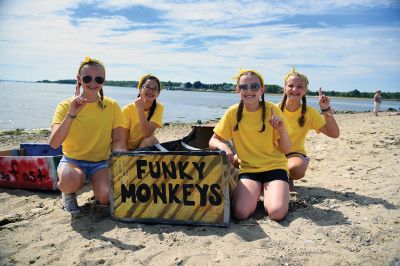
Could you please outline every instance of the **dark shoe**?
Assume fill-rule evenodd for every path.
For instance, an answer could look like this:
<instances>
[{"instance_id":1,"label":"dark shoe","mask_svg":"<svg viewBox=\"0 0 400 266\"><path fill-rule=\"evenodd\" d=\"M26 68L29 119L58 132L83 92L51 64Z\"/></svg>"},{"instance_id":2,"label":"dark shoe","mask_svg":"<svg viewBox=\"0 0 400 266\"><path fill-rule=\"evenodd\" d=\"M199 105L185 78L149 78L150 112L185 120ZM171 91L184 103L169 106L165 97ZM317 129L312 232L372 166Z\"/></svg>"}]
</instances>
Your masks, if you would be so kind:
<instances>
[{"instance_id":1,"label":"dark shoe","mask_svg":"<svg viewBox=\"0 0 400 266\"><path fill-rule=\"evenodd\" d=\"M74 193L68 194L62 193L62 201L63 209L69 212L73 215L78 215L80 214L80 210L77 201L76 194Z\"/></svg>"}]
</instances>

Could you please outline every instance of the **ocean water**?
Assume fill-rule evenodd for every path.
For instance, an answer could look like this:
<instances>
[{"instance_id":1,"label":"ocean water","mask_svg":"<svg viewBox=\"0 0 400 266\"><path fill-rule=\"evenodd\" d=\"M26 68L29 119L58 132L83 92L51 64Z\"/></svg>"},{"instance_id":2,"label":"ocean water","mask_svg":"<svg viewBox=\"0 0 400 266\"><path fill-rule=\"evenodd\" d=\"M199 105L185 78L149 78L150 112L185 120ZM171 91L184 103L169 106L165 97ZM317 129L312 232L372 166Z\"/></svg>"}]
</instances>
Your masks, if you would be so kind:
<instances>
[{"instance_id":1,"label":"ocean water","mask_svg":"<svg viewBox=\"0 0 400 266\"><path fill-rule=\"evenodd\" d=\"M68 84L51 84L35 83L13 82L0 82L0 131L18 129L49 128L54 111L58 103L67 98L73 96L74 90L74 85ZM237 94L233 93L178 91L163 90L158 99L165 106L163 122L195 122L199 120L204 121L220 118L228 107L238 102L239 98ZM331 106L338 111L355 111L360 112L373 110L373 99L331 98ZM138 92L136 88L116 87L104 86L104 94L116 100L122 107L135 99ZM400 101L385 101L384 98L380 110L386 110L389 108L399 109L400 105ZM266 100L276 103L281 102L281 95L270 95L266 94ZM307 103L312 106L318 107L318 98L308 96Z\"/></svg>"}]
</instances>

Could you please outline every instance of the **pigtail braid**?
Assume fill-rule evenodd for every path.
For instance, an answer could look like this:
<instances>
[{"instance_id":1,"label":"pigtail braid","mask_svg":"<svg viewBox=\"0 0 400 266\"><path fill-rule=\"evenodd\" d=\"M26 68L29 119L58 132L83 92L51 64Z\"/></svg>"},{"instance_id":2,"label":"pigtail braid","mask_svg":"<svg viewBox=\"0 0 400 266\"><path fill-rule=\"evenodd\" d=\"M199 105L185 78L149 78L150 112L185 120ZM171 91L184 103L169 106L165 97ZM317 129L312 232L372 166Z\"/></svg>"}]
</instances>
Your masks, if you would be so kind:
<instances>
[{"instance_id":1,"label":"pigtail braid","mask_svg":"<svg viewBox=\"0 0 400 266\"><path fill-rule=\"evenodd\" d=\"M305 94L302 98L302 105L301 116L298 120L298 122L301 128L302 126L303 128L305 121L305 114L307 109L306 100Z\"/></svg>"},{"instance_id":2,"label":"pigtail braid","mask_svg":"<svg viewBox=\"0 0 400 266\"><path fill-rule=\"evenodd\" d=\"M287 95L288 94L284 93L283 99L282 99L280 108L283 113L284 111L285 106L287 99Z\"/></svg>"},{"instance_id":3,"label":"pigtail braid","mask_svg":"<svg viewBox=\"0 0 400 266\"><path fill-rule=\"evenodd\" d=\"M233 130L236 131L240 130L239 129L238 125L242 118L244 103L244 102L242 99L239 104L238 110L237 113L237 122Z\"/></svg>"},{"instance_id":4,"label":"pigtail braid","mask_svg":"<svg viewBox=\"0 0 400 266\"><path fill-rule=\"evenodd\" d=\"M260 104L262 108L262 127L260 131L259 131L260 133L265 131L265 125L266 109L265 105L264 92L261 97L261 101L262 100L260 103Z\"/></svg>"},{"instance_id":5,"label":"pigtail braid","mask_svg":"<svg viewBox=\"0 0 400 266\"><path fill-rule=\"evenodd\" d=\"M147 119L149 122L154 113L156 108L156 100L154 100L150 109L149 112Z\"/></svg>"},{"instance_id":6,"label":"pigtail braid","mask_svg":"<svg viewBox=\"0 0 400 266\"><path fill-rule=\"evenodd\" d=\"M100 96L100 101L98 102L100 107L103 109L106 108L106 104L104 102L104 97L103 88L101 88L99 92Z\"/></svg>"}]
</instances>

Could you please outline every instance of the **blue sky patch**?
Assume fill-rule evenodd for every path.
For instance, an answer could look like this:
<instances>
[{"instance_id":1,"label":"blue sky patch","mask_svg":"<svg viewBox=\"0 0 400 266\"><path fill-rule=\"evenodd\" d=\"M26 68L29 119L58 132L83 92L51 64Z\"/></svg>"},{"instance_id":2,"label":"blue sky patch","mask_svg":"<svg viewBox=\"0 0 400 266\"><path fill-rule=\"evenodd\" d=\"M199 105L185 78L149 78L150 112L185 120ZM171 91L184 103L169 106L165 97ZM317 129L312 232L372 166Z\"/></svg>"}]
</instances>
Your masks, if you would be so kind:
<instances>
[{"instance_id":1,"label":"blue sky patch","mask_svg":"<svg viewBox=\"0 0 400 266\"><path fill-rule=\"evenodd\" d=\"M97 5L89 4L81 4L75 8L69 9L71 16L74 21L85 18L101 18L108 17L119 16L123 17L132 22L147 23L151 24L155 23L159 23L163 21L162 14L159 10L153 9L139 5L129 7L122 9L107 9Z\"/></svg>"}]
</instances>

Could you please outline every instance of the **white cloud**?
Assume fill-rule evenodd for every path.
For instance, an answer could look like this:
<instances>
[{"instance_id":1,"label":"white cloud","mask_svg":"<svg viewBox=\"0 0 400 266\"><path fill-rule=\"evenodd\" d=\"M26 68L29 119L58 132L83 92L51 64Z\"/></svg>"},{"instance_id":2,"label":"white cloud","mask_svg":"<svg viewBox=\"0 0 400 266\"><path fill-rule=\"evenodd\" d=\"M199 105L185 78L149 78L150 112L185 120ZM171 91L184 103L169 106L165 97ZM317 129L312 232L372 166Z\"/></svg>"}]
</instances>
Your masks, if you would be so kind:
<instances>
[{"instance_id":1,"label":"white cloud","mask_svg":"<svg viewBox=\"0 0 400 266\"><path fill-rule=\"evenodd\" d=\"M80 60L87 55L102 59L106 64L109 79L133 80L147 72L152 72L164 80L180 81L231 82L230 77L241 67L254 68L265 74L267 83L281 84L282 77L289 69L288 65L314 65L322 67L305 67L301 69L310 76L311 85L323 85L333 89L346 89L350 87L372 91L381 82L391 79L385 77L399 71L400 53L400 31L398 25L364 26L330 27L302 28L296 25L279 23L269 24L265 22L276 20L286 15L325 14L336 8L365 7L391 7L397 3L392 1L319 1L274 2L258 1L237 2L231 1L203 1L186 4L168 3L161 1L114 1L93 1L93 5L100 5L105 8L115 10L137 5L159 10L163 18L163 23L155 21L150 28L143 22L133 22L121 16L72 18L70 9L79 5L78 1L20 1L3 1L1 5L0 18L0 79L21 79L21 72L25 80L73 78ZM396 84L386 84L387 88L395 89ZM195 41L203 43L199 48Z\"/></svg>"}]
</instances>

